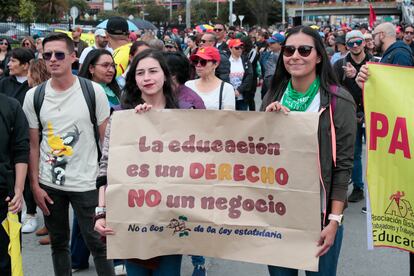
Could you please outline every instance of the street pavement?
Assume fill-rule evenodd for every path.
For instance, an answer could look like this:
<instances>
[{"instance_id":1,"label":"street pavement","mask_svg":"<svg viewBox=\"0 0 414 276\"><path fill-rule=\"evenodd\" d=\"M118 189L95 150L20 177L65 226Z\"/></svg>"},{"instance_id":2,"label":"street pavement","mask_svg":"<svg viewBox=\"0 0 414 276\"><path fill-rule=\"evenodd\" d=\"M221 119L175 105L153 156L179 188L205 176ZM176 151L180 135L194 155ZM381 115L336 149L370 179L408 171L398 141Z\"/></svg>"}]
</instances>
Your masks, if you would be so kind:
<instances>
[{"instance_id":1,"label":"street pavement","mask_svg":"<svg viewBox=\"0 0 414 276\"><path fill-rule=\"evenodd\" d=\"M402 276L409 275L409 262L408 253L399 250L386 248L378 249L371 251L367 250L366 223L366 215L361 213L361 209L365 204L365 202L350 203L345 212L345 220L344 224L345 230L341 253L338 266L338 276ZM34 234L25 234L23 237L23 260L24 272L26 276L45 276L53 275L53 270L50 247L48 246L42 246L38 244L39 237ZM206 266L209 276L227 276L232 275L245 276L268 275L267 268L265 265L231 261L219 259L207 258ZM191 275L192 270L191 257L183 256L182 273L183 276ZM74 276L85 276L96 275L92 258L90 258L90 269L81 271L74 274ZM259 93L257 93L257 104L260 100ZM349 194L352 190L352 186L349 186ZM298 274L302 276L306 274L302 272ZM42 217L38 220L42 223Z\"/></svg>"}]
</instances>

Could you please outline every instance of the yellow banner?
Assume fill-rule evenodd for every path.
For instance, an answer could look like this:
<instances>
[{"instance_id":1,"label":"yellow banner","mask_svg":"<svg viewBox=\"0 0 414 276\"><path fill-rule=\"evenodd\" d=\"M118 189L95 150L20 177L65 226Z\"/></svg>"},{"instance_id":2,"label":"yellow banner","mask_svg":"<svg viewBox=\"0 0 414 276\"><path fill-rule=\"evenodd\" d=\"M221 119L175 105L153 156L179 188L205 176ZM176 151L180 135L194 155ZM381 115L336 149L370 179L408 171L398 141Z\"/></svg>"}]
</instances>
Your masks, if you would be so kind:
<instances>
[{"instance_id":1,"label":"yellow banner","mask_svg":"<svg viewBox=\"0 0 414 276\"><path fill-rule=\"evenodd\" d=\"M81 40L85 41L88 45L88 46L92 46L95 45L95 38L94 34L84 33L82 33L81 36ZM72 38L72 33L68 31L65 31L56 29L55 32L60 32L65 33L70 37Z\"/></svg>"},{"instance_id":2,"label":"yellow banner","mask_svg":"<svg viewBox=\"0 0 414 276\"><path fill-rule=\"evenodd\" d=\"M414 143L414 89L412 83L412 79L414 75L414 68L375 64L369 64L370 76L364 87L364 99L367 133L367 177L369 194L371 203L372 218L372 235L374 247L382 246L400 248L414 253L414 213L412 207L414 203L414 167L412 147Z\"/></svg>"}]
</instances>

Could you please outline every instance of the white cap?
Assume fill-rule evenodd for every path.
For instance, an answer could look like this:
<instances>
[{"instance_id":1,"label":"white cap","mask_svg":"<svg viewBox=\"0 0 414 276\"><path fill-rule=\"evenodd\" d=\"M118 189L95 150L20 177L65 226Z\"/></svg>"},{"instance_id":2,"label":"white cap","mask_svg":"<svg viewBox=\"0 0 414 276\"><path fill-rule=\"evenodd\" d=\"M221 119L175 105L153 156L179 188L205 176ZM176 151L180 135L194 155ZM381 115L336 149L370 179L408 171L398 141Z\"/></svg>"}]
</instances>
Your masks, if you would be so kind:
<instances>
[{"instance_id":1,"label":"white cap","mask_svg":"<svg viewBox=\"0 0 414 276\"><path fill-rule=\"evenodd\" d=\"M97 29L94 34L96 36L106 37L106 31L103 29Z\"/></svg>"}]
</instances>

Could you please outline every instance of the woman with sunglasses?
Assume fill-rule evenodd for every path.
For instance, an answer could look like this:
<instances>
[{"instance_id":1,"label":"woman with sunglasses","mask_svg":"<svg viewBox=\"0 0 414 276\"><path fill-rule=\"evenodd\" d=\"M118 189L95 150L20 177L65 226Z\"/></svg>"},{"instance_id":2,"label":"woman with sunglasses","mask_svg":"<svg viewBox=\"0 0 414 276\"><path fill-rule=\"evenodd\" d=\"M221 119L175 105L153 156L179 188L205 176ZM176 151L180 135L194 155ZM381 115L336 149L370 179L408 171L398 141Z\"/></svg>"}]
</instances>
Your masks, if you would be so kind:
<instances>
[{"instance_id":1,"label":"woman with sunglasses","mask_svg":"<svg viewBox=\"0 0 414 276\"><path fill-rule=\"evenodd\" d=\"M231 39L228 43L231 55L229 58L230 64L230 83L232 84L235 91L236 99L236 110L242 110L247 111L249 106L248 105L249 96L248 94L252 85L253 75L253 71L251 63L246 55L243 55L244 43L239 39Z\"/></svg>"},{"instance_id":2,"label":"woman with sunglasses","mask_svg":"<svg viewBox=\"0 0 414 276\"><path fill-rule=\"evenodd\" d=\"M86 78L101 84L105 92L109 102L111 109L120 104L120 98L121 92L115 78L116 72L116 66L113 58L111 54L108 50L104 49L94 49L87 55L81 68L79 72L78 76Z\"/></svg>"},{"instance_id":3,"label":"woman with sunglasses","mask_svg":"<svg viewBox=\"0 0 414 276\"><path fill-rule=\"evenodd\" d=\"M31 49L34 53L36 50L36 45L34 39L31 37L27 36L25 37L24 37L21 43L21 47L24 48Z\"/></svg>"},{"instance_id":4,"label":"woman with sunglasses","mask_svg":"<svg viewBox=\"0 0 414 276\"><path fill-rule=\"evenodd\" d=\"M162 52L149 49L143 51L134 58L132 62L126 78L126 85L121 100L121 109L134 109L138 113L148 112L151 109L175 109L179 108L179 103L175 96L173 89L171 76ZM148 260L130 259L126 261L126 269L128 275L137 276L163 275L176 276L180 276L182 255L168 255L154 258ZM100 163L100 169L97 181L97 187L99 187L99 207L105 207L105 189L107 184L106 179L108 160L108 154L110 134L110 121L106 129L104 141L102 147L102 157ZM103 211L96 217L95 230L103 236L110 235L117 235L114 231L106 226L105 211Z\"/></svg>"},{"instance_id":5,"label":"woman with sunglasses","mask_svg":"<svg viewBox=\"0 0 414 276\"><path fill-rule=\"evenodd\" d=\"M7 65L9 61L11 52L11 45L8 39L6 38L1 38L0 41L0 78L8 75L8 70Z\"/></svg>"},{"instance_id":6,"label":"woman with sunglasses","mask_svg":"<svg viewBox=\"0 0 414 276\"><path fill-rule=\"evenodd\" d=\"M206 109L211 109L218 110L220 109L235 110L235 93L232 85L221 80L215 76L215 71L219 64L221 59L220 54L217 48L211 46L207 46L199 49L196 54L193 54L190 58L196 70L197 75L201 78L195 80L187 81L185 85L195 91L202 99L205 105Z\"/></svg>"},{"instance_id":7,"label":"woman with sunglasses","mask_svg":"<svg viewBox=\"0 0 414 276\"><path fill-rule=\"evenodd\" d=\"M348 185L353 164L354 146L356 134L356 108L352 96L345 90L339 86L325 51L323 42L317 31L305 26L299 26L288 30L286 39L282 46L281 57L278 61L276 71L271 84L271 88L263 100L262 109L268 112L281 111L287 115L289 111L306 112L320 112L318 133L321 182L322 206L322 221L320 238L318 242L319 272L306 272L307 275L335 275L343 236L342 215L346 205ZM269 266L270 275L297 275L297 270L288 268Z\"/></svg>"}]
</instances>

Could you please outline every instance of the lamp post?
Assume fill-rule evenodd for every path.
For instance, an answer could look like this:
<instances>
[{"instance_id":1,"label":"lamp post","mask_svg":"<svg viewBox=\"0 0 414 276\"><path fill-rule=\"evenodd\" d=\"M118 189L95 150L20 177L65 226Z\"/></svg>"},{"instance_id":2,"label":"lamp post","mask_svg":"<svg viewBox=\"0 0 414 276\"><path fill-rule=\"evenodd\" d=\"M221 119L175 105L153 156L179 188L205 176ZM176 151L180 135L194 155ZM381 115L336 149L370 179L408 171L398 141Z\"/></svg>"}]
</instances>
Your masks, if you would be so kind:
<instances>
[{"instance_id":1,"label":"lamp post","mask_svg":"<svg viewBox=\"0 0 414 276\"><path fill-rule=\"evenodd\" d=\"M191 28L191 0L186 0L186 28Z\"/></svg>"},{"instance_id":2,"label":"lamp post","mask_svg":"<svg viewBox=\"0 0 414 276\"><path fill-rule=\"evenodd\" d=\"M233 16L232 18L233 14L233 0L229 0L229 26L233 26Z\"/></svg>"}]
</instances>

